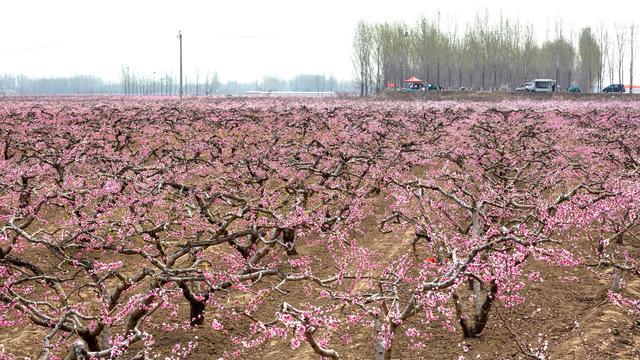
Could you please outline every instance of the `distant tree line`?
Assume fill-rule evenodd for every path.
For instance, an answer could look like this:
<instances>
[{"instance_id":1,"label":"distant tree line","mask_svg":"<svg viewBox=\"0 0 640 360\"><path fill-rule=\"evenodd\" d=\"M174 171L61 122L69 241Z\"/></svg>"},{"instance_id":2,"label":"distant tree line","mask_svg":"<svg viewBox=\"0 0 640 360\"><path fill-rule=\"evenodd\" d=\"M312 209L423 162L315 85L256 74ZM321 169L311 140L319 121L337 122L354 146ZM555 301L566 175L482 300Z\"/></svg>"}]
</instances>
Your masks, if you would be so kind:
<instances>
[{"instance_id":1,"label":"distant tree line","mask_svg":"<svg viewBox=\"0 0 640 360\"><path fill-rule=\"evenodd\" d=\"M585 27L576 34L563 32L562 22L558 20L552 30L547 29L547 40L540 43L535 40L534 25L523 25L516 21L502 17L492 22L487 13L477 15L475 20L460 31L458 27L445 31L439 14L433 18L420 17L415 25L410 26L402 22L369 23L362 21L356 26L353 42L353 54L354 76L359 85L360 95L379 93L390 83L401 86L403 80L410 76L415 76L444 88L455 89L463 87L476 90L488 90L511 89L534 78L551 78L556 80L558 88L567 88L573 84L579 84L586 92L595 87L601 88L606 81L624 83L625 67L625 57L628 50L629 60L630 83L633 84L633 55L637 40L637 29L635 25L617 27L612 35L603 25L597 28Z\"/></svg>"},{"instance_id":2,"label":"distant tree line","mask_svg":"<svg viewBox=\"0 0 640 360\"><path fill-rule=\"evenodd\" d=\"M179 94L179 77L169 74L156 75L155 72L150 75L135 72L128 67L123 66L120 80L121 90L124 95L163 96L171 96ZM195 79L184 78L184 95L213 95L219 92L221 85L218 73L214 72L208 72L203 76L196 72Z\"/></svg>"},{"instance_id":3,"label":"distant tree line","mask_svg":"<svg viewBox=\"0 0 640 360\"><path fill-rule=\"evenodd\" d=\"M0 76L0 95L28 95L51 94L58 94L62 95L69 94L112 94L120 92L120 85L117 83L107 82L96 76L84 75L78 75L66 77L32 78L22 75L12 75L6 74Z\"/></svg>"},{"instance_id":4,"label":"distant tree line","mask_svg":"<svg viewBox=\"0 0 640 360\"><path fill-rule=\"evenodd\" d=\"M123 67L119 81L113 82L107 82L96 76L82 75L67 77L33 78L22 75L0 75L0 95L59 95L82 94L104 94L142 96L177 96L179 92L179 78L171 74L158 75L154 73L150 75L134 71L127 67ZM339 80L332 76L326 76L322 74L299 74L288 80L273 76L266 76L259 80L247 82L241 82L232 80L222 83L217 72L210 72L203 75L198 73L193 76L184 76L184 94L188 96L207 96L232 94L239 95L251 90L266 91L292 91L354 93L357 86L352 80L347 81Z\"/></svg>"},{"instance_id":5,"label":"distant tree line","mask_svg":"<svg viewBox=\"0 0 640 360\"><path fill-rule=\"evenodd\" d=\"M184 94L190 96L194 95L199 96L226 94L242 94L249 90L266 91L344 92L352 93L356 89L354 82L338 80L333 76L327 76L323 74L299 74L288 80L282 79L276 76L265 76L260 80L245 82L240 82L232 80L225 83L221 82L217 73L213 72L202 75L198 73L184 78ZM122 93L126 95L150 95L171 96L179 94L179 79L169 74L158 76L141 75L123 66L121 78Z\"/></svg>"},{"instance_id":6,"label":"distant tree line","mask_svg":"<svg viewBox=\"0 0 640 360\"><path fill-rule=\"evenodd\" d=\"M263 91L285 91L308 92L330 92L351 93L355 91L357 85L352 81L339 80L333 76L327 76L323 74L299 74L288 80L283 80L274 76L265 76L261 81L257 81L252 85L255 89Z\"/></svg>"}]
</instances>

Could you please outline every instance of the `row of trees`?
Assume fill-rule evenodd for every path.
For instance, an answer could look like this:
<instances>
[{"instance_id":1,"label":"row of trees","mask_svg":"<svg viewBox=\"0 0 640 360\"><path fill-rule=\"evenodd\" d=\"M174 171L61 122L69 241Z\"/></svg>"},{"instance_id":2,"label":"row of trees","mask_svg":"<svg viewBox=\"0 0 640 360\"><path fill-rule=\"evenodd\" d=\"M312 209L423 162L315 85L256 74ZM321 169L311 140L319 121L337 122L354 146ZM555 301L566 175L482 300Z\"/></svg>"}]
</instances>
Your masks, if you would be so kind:
<instances>
[{"instance_id":1,"label":"row of trees","mask_svg":"<svg viewBox=\"0 0 640 360\"><path fill-rule=\"evenodd\" d=\"M0 76L0 95L78 94L117 94L147 96L177 96L179 92L179 79L171 74L154 74L148 75L134 71L127 67L122 67L120 82L107 82L96 76L78 75L69 77L43 78L32 78L22 75L11 75L7 74ZM217 72L202 74L197 73L193 76L185 76L184 81L184 94L191 96L206 96L220 94L243 94L248 90L270 91L341 92L353 92L356 86L353 81L344 81L322 74L299 74L288 80L273 76L266 76L259 80L248 82L229 81L222 83Z\"/></svg>"},{"instance_id":2,"label":"row of trees","mask_svg":"<svg viewBox=\"0 0 640 360\"><path fill-rule=\"evenodd\" d=\"M541 43L537 42L533 25L525 25L507 18L501 18L495 23L486 15L477 15L476 20L462 31L457 27L445 32L439 13L435 18L420 17L415 25L410 26L402 22L369 23L362 21L356 26L353 44L354 75L360 85L360 94L379 93L390 83L400 85L403 79L413 75L446 88L464 87L481 90L512 89L520 84L533 78L552 78L557 80L558 88L566 88L577 82L585 90L615 82L624 83L627 51L629 55L630 84L633 82L633 61L637 32L635 24L616 27L612 34L601 24L597 29L586 27L577 32L566 33L561 20L555 23L552 36L547 29L547 39Z\"/></svg>"},{"instance_id":3,"label":"row of trees","mask_svg":"<svg viewBox=\"0 0 640 360\"><path fill-rule=\"evenodd\" d=\"M255 83L255 88L264 91L294 91L317 92L329 91L336 92L353 92L356 86L352 81L346 80L338 80L332 75L327 77L323 74L299 74L288 80L283 80L274 76L265 76L262 80Z\"/></svg>"},{"instance_id":4,"label":"row of trees","mask_svg":"<svg viewBox=\"0 0 640 360\"><path fill-rule=\"evenodd\" d=\"M154 71L151 76L137 73L128 67L123 66L122 70L120 83L122 88L122 93L126 95L170 96L179 94L179 89L180 79L170 74L157 75ZM215 72L212 73L208 72L203 76L196 72L195 80L184 77L184 95L212 95L221 91L221 85L219 75Z\"/></svg>"},{"instance_id":5,"label":"row of trees","mask_svg":"<svg viewBox=\"0 0 640 360\"><path fill-rule=\"evenodd\" d=\"M120 84L106 81L98 77L89 75L78 75L67 77L32 78L22 75L12 75L6 74L0 76L0 95L5 94L30 95L37 94L107 94L118 93L120 90Z\"/></svg>"}]
</instances>

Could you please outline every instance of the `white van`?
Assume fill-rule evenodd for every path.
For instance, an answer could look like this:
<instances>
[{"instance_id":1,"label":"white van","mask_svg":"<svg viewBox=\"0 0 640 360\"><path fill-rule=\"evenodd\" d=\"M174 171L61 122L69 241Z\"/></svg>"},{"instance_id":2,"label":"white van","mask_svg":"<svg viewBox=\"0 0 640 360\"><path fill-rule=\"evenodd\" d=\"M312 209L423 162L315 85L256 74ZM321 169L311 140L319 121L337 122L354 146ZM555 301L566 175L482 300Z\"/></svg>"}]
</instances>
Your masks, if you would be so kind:
<instances>
[{"instance_id":1,"label":"white van","mask_svg":"<svg viewBox=\"0 0 640 360\"><path fill-rule=\"evenodd\" d=\"M525 91L530 92L551 92L555 91L556 87L556 81L551 79L535 79L525 85Z\"/></svg>"}]
</instances>

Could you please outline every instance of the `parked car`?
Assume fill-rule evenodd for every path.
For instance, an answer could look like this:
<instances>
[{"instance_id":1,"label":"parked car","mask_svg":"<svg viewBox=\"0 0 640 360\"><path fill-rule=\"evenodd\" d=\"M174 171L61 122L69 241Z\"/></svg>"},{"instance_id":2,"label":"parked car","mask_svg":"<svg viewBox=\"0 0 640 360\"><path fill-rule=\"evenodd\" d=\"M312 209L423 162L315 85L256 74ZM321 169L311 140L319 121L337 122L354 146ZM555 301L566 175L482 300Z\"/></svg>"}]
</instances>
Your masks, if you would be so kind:
<instances>
[{"instance_id":1,"label":"parked car","mask_svg":"<svg viewBox=\"0 0 640 360\"><path fill-rule=\"evenodd\" d=\"M576 84L573 84L566 90L570 93L580 93L582 92L580 86Z\"/></svg>"},{"instance_id":2,"label":"parked car","mask_svg":"<svg viewBox=\"0 0 640 360\"><path fill-rule=\"evenodd\" d=\"M556 85L556 81L551 79L535 79L530 82L528 88L527 86L527 91L536 92L554 92L555 90Z\"/></svg>"},{"instance_id":3,"label":"parked car","mask_svg":"<svg viewBox=\"0 0 640 360\"><path fill-rule=\"evenodd\" d=\"M516 91L533 92L554 92L556 89L556 81L551 79L535 79L531 81L522 85L516 89Z\"/></svg>"},{"instance_id":4,"label":"parked car","mask_svg":"<svg viewBox=\"0 0 640 360\"><path fill-rule=\"evenodd\" d=\"M606 87L607 88L602 89L602 92L607 93L623 93L625 92L625 88L623 84L612 84Z\"/></svg>"}]
</instances>

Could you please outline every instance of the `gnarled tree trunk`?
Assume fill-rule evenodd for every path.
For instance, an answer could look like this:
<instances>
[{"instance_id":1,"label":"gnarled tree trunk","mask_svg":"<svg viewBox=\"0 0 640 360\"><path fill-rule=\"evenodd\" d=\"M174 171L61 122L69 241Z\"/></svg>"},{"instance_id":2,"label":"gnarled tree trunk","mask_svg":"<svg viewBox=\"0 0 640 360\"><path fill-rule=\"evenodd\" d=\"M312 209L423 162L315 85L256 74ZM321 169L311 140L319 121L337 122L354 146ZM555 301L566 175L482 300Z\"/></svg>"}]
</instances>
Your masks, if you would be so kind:
<instances>
[{"instance_id":1,"label":"gnarled tree trunk","mask_svg":"<svg viewBox=\"0 0 640 360\"><path fill-rule=\"evenodd\" d=\"M473 293L474 308L473 322L470 323L464 314L460 297L456 289L453 293L453 297L457 316L465 338L478 337L484 329L489 319L489 312L498 290L498 287L495 281L491 281L486 295L483 300L481 292L482 288L481 283L476 279L470 279Z\"/></svg>"}]
</instances>

